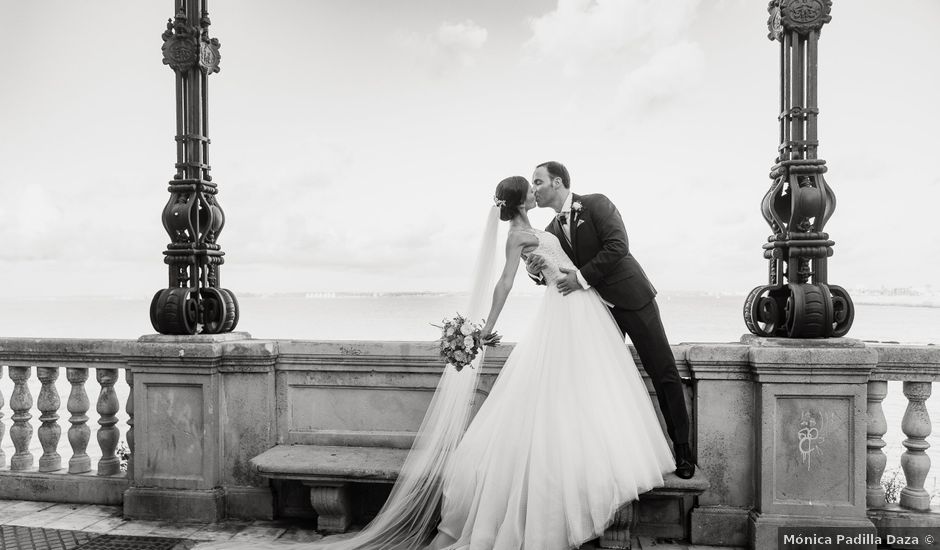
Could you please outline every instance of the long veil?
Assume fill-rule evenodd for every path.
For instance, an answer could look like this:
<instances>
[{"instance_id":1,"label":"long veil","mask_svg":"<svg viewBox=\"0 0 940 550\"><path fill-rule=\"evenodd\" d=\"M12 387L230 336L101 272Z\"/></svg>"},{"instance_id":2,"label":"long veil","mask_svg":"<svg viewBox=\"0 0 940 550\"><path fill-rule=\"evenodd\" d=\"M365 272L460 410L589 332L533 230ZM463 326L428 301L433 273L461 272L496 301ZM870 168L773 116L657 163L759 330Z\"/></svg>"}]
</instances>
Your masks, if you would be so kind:
<instances>
[{"instance_id":1,"label":"long veil","mask_svg":"<svg viewBox=\"0 0 940 550\"><path fill-rule=\"evenodd\" d=\"M412 446L388 499L373 521L359 533L349 538L333 541L324 540L311 544L310 548L326 550L414 550L426 544L437 524L443 489L443 480L451 458L466 428L482 362L486 351L485 346L469 367L458 371L451 365L446 366ZM487 314L495 282L497 250L496 245L499 216L499 209L490 207L475 265L471 292L467 310L463 314L472 321L479 321Z\"/></svg>"}]
</instances>

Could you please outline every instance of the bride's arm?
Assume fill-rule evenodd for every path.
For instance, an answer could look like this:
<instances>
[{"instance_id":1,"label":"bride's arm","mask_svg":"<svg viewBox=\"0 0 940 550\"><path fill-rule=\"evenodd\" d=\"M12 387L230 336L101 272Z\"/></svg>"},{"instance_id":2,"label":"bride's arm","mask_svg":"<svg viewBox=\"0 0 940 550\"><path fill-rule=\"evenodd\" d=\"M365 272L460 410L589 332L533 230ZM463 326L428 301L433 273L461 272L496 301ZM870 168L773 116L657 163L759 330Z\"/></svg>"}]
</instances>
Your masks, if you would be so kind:
<instances>
[{"instance_id":1,"label":"bride's arm","mask_svg":"<svg viewBox=\"0 0 940 550\"><path fill-rule=\"evenodd\" d=\"M492 333L497 319L505 303L513 284L525 244L524 238L519 235L510 235L507 240L506 247L506 262L502 273L494 289L491 308L486 320L482 333L484 337Z\"/></svg>"}]
</instances>

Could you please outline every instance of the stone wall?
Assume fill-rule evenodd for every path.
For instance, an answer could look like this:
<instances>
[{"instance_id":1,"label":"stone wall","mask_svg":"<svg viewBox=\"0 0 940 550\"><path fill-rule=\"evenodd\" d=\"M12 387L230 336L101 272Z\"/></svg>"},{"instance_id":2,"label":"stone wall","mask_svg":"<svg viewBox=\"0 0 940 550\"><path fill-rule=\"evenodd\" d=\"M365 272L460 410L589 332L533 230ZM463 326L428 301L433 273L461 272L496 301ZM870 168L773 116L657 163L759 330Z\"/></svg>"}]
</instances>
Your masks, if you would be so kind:
<instances>
[{"instance_id":1,"label":"stone wall","mask_svg":"<svg viewBox=\"0 0 940 550\"><path fill-rule=\"evenodd\" d=\"M0 365L17 368L62 367L77 369L130 369L132 418L134 455L129 476L70 475L66 469L39 474L36 466L15 471L0 463L0 497L63 499L66 493L86 495L85 500L113 502L122 489L126 516L156 519L213 521L223 517L273 518L277 491L290 492L253 473L247 461L278 444L381 446L408 449L442 371L435 342L392 342L257 340L242 332L218 336L147 336L135 341L0 339ZM848 339L797 341L745 337L739 344L681 344L673 347L681 375L685 378L699 467L707 476L711 488L700 496L690 519L692 543L754 546L770 540L778 527L810 520L833 525L873 526L866 514L884 523L884 506L872 514L872 464L878 465L877 422L870 422L883 380L906 380L914 402L929 394L930 381L940 377L940 351L934 346L871 345ZM512 344L490 350L482 369L474 410L478 409L495 382ZM918 473L925 466L917 448L911 451ZM923 431L923 417L908 423L917 434ZM23 412L23 396L7 396ZM913 523L928 521L929 516L916 516ZM64 395L60 414L68 414Z\"/></svg>"}]
</instances>

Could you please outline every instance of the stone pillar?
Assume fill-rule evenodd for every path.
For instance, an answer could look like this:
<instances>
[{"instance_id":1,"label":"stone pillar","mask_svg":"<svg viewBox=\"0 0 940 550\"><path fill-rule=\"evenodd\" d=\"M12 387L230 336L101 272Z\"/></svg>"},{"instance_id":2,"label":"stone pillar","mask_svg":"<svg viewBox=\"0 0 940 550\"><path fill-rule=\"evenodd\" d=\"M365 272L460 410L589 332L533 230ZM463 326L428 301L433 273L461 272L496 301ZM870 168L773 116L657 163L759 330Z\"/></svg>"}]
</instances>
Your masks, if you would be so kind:
<instances>
[{"instance_id":1,"label":"stone pillar","mask_svg":"<svg viewBox=\"0 0 940 550\"><path fill-rule=\"evenodd\" d=\"M180 336L152 335L141 337L127 359L133 373L135 413L135 457L133 481L124 496L124 515L129 518L206 522L218 521L226 515L226 481L234 479L232 471L251 458L251 452L268 444L269 440L255 441L252 433L275 430L272 408L257 405L273 398L273 383L251 387L248 395L238 394L252 385L253 379L227 385L223 378L230 366L250 363L254 355L264 356L261 379L266 368L273 370L273 344L253 343L246 332L212 335ZM230 456L226 451L245 449L244 456ZM247 435L246 444L230 441Z\"/></svg>"},{"instance_id":2,"label":"stone pillar","mask_svg":"<svg viewBox=\"0 0 940 550\"><path fill-rule=\"evenodd\" d=\"M274 498L269 481L253 471L249 464L250 459L268 450L276 444L276 420L275 367L278 349L275 342L253 340L249 342L233 342L227 345L220 369L224 399L223 405L221 477L224 490L226 516L253 519L274 519Z\"/></svg>"},{"instance_id":3,"label":"stone pillar","mask_svg":"<svg viewBox=\"0 0 940 550\"><path fill-rule=\"evenodd\" d=\"M868 438L867 445L868 449L867 462L867 507L872 508L883 508L886 504L886 494L881 482L888 459L882 449L887 445L883 438L888 428L882 405L882 403L888 392L887 381L880 381L874 380L869 382L868 425L867 424Z\"/></svg>"},{"instance_id":4,"label":"stone pillar","mask_svg":"<svg viewBox=\"0 0 940 550\"><path fill-rule=\"evenodd\" d=\"M925 402L931 394L931 381L903 381L903 391L909 402L902 421L902 431L908 437L902 442L906 449L901 458L901 464L907 484L900 493L900 505L904 508L921 511L930 511L931 495L924 488L924 483L930 469L931 461L926 452L930 445L926 439L930 434L932 428Z\"/></svg>"},{"instance_id":5,"label":"stone pillar","mask_svg":"<svg viewBox=\"0 0 940 550\"><path fill-rule=\"evenodd\" d=\"M754 475L756 470L754 450L757 438L757 426L755 415L755 390L748 360L748 346L740 344L709 344L691 346L688 351L688 362L696 382L694 413L696 419L697 465L710 482L710 488L698 497L698 505L691 511L690 543L721 546L746 546L748 537L748 518L755 501Z\"/></svg>"},{"instance_id":6,"label":"stone pillar","mask_svg":"<svg viewBox=\"0 0 940 550\"><path fill-rule=\"evenodd\" d=\"M843 338L798 341L747 336L743 342L749 345L749 361L756 388L756 504L749 517L749 545L754 548L776 548L778 528L813 526L867 528L874 534L876 529L866 515L867 408L868 378L877 361L877 352L858 341Z\"/></svg>"}]
</instances>

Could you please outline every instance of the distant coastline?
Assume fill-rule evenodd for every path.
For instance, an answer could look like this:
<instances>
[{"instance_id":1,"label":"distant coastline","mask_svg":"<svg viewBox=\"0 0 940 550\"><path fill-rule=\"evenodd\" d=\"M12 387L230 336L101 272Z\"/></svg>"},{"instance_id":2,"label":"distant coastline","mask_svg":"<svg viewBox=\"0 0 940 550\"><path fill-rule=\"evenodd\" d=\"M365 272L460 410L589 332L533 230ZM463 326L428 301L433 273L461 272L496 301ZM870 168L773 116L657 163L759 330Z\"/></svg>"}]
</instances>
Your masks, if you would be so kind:
<instances>
[{"instance_id":1,"label":"distant coastline","mask_svg":"<svg viewBox=\"0 0 940 550\"><path fill-rule=\"evenodd\" d=\"M305 292L241 292L237 296L248 298L299 299L335 299L411 297L420 298L433 298L449 296L464 296L470 294L465 291L307 291ZM912 288L899 288L895 289L850 289L849 293L855 303L862 305L912 307L940 308L940 293L932 293ZM659 294L661 300L676 296L688 297L745 298L747 292L728 291L665 290ZM528 289L514 290L514 294L520 296L533 296L541 294L542 289Z\"/></svg>"},{"instance_id":2,"label":"distant coastline","mask_svg":"<svg viewBox=\"0 0 940 550\"><path fill-rule=\"evenodd\" d=\"M320 290L264 292L234 290L238 298L263 299L344 299L367 298L434 298L469 295L467 291L430 290L424 291L403 291L395 290L373 291L342 291ZM865 288L847 289L854 303L861 305L906 307L919 308L940 308L940 289L907 287L890 288L882 287L877 289ZM125 295L70 295L66 296L34 296L0 297L0 302L71 301L102 299L122 301L149 299L149 296ZM747 292L736 291L674 290L667 290L659 292L660 300L667 300L673 297L699 297L728 298L739 297L743 300ZM534 288L513 289L514 296L533 296L541 294L542 288Z\"/></svg>"}]
</instances>

